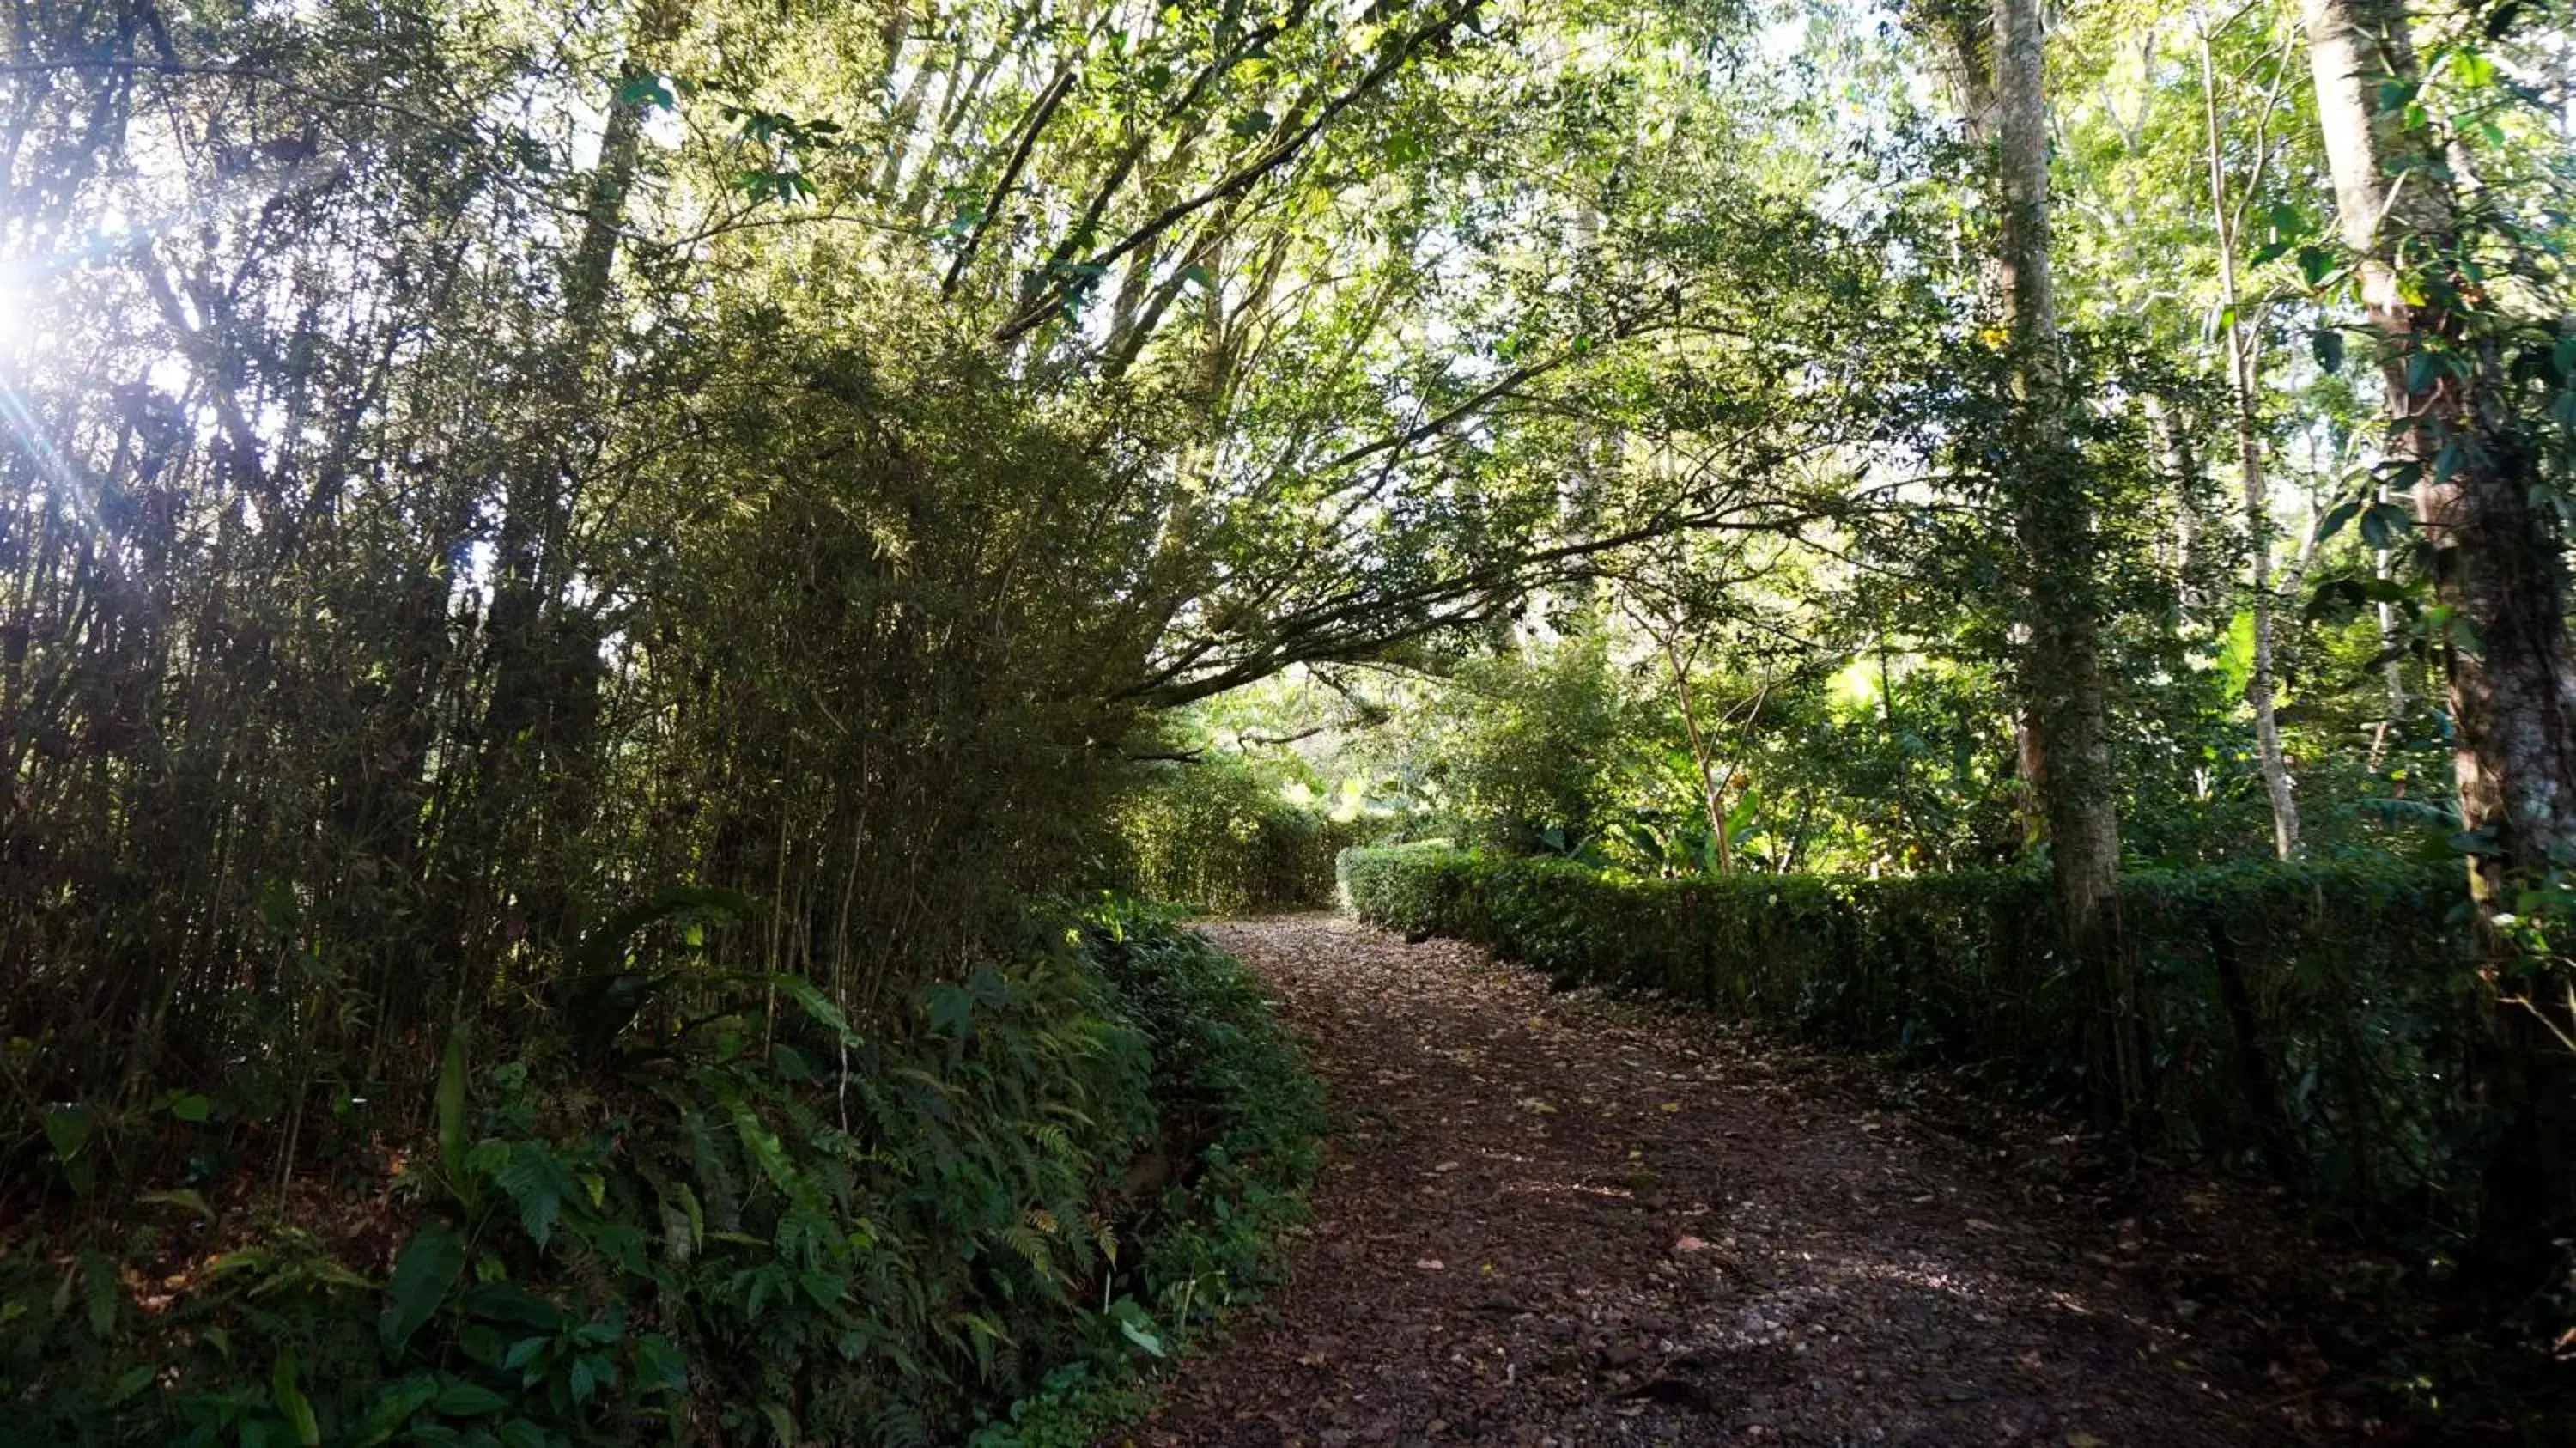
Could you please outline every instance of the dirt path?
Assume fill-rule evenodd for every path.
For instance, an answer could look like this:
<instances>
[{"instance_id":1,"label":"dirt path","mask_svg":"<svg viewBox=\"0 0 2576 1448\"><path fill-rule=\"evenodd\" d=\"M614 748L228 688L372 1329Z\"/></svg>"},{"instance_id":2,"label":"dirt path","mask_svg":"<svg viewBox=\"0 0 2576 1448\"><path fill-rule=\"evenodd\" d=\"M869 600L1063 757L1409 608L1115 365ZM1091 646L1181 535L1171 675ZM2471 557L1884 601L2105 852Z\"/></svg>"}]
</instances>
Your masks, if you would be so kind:
<instances>
[{"instance_id":1,"label":"dirt path","mask_svg":"<svg viewBox=\"0 0 2576 1448\"><path fill-rule=\"evenodd\" d=\"M2195 1345L2107 1260L2052 1232L1976 1166L1970 1146L1816 1086L1808 1074L1712 1027L1585 995L1551 995L1542 980L1451 942L1417 944L1328 916L1211 925L1206 932L1275 985L1293 1026L1305 1033L1343 1125L1290 1281L1208 1358L1185 1367L1167 1407L1115 1442L1145 1445L1600 1445L1713 1443L2191 1445L2269 1441L2245 1408L2191 1367Z\"/></svg>"}]
</instances>

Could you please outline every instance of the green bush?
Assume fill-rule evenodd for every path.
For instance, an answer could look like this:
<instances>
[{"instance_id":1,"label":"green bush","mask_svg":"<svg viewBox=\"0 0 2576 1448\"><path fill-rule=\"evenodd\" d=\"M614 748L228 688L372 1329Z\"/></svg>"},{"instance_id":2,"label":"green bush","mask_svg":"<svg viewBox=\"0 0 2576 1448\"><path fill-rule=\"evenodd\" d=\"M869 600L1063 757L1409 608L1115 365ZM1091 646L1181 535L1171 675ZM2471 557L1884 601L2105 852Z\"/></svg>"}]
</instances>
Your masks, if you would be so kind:
<instances>
[{"instance_id":1,"label":"green bush","mask_svg":"<svg viewBox=\"0 0 2576 1448\"><path fill-rule=\"evenodd\" d=\"M54 1444L538 1444L954 1441L1033 1394L1058 1419L1252 1285L1315 1166L1318 1096L1254 986L1232 961L1158 916L1108 912L1048 929L1013 961L924 989L906 1040L862 1036L815 989L792 977L741 978L738 1008L617 1049L592 1068L555 1057L474 1066L463 1042L446 1048L433 1135L391 1179L171 1186L124 1213L69 1203L0 1238L0 1441ZM989 1442L1042 1441L997 1426Z\"/></svg>"},{"instance_id":2,"label":"green bush","mask_svg":"<svg viewBox=\"0 0 2576 1448\"><path fill-rule=\"evenodd\" d=\"M1320 810L1290 803L1276 778L1239 757L1219 756L1162 770L1126 800L1118 813L1118 859L1112 874L1120 889L1208 915L1318 907L1328 903L1336 852L1360 839L1361 824L1337 822Z\"/></svg>"},{"instance_id":3,"label":"green bush","mask_svg":"<svg viewBox=\"0 0 2576 1448\"><path fill-rule=\"evenodd\" d=\"M2459 1085L2469 1037L2449 983L2468 978L2469 944L2455 914L2457 879L2419 869L2343 862L2132 873L2121 895L2147 1086L2128 1126L2143 1141L2220 1163L2264 1166L2313 1193L2373 1208L2456 1181L2471 1122ZM2058 950L2049 881L2033 871L1875 879L1780 876L1644 880L1605 875L1568 862L1406 848L1346 851L1337 862L1344 903L1362 919L1404 931L1461 937L1537 967L1559 981L1644 990L1755 1020L1837 1047L1896 1052L1970 1068L2013 1093L2067 1107L2087 1100L2082 1049L2088 996Z\"/></svg>"}]
</instances>

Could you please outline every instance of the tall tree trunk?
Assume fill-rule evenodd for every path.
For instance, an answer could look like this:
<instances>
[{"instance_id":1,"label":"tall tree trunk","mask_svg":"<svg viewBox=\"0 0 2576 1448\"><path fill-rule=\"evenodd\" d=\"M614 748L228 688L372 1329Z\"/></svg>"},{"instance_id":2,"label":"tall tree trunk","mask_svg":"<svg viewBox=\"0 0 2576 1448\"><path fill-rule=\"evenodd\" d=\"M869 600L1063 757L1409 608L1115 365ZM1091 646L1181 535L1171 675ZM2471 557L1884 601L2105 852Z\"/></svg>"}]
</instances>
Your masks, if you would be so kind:
<instances>
[{"instance_id":1,"label":"tall tree trunk","mask_svg":"<svg viewBox=\"0 0 2576 1448\"><path fill-rule=\"evenodd\" d=\"M2253 648L2245 693L2254 716L2258 765L2271 808L2277 857L2290 860L2300 853L2300 819L2277 720L2274 660L2274 594L2271 558L2272 526L2259 423L2259 355L2252 333L2238 313L2240 299L2235 268L2236 227L2232 224L2222 143L2216 73L2206 29L2199 35L2209 191L2226 322L2226 353L2234 404L2234 421L2251 569L2249 608Z\"/></svg>"},{"instance_id":2,"label":"tall tree trunk","mask_svg":"<svg viewBox=\"0 0 2576 1448\"><path fill-rule=\"evenodd\" d=\"M2363 298L2382 338L2393 459L2416 467L2415 514L2430 546L2435 596L2457 622L2443 649L2460 811L2468 830L2490 842L2469 863L2470 888L2483 928L2490 1032L2475 1071L2499 1130L2486 1175L2479 1254L2490 1268L2523 1272L2545 1259L2553 1233L2576 1221L2576 1079L2563 1038L2576 1036L2568 1003L2535 991L2495 918L2514 907L2516 891L2576 856L2575 676L2570 668L2559 538L2531 504L2532 456L2495 407L2497 356L2458 313L2431 299L2468 292L2449 271L2458 252L2458 215L2425 132L2407 128L2391 101L2418 73L2400 0L2302 0L2314 81L2343 238L2360 255ZM2449 365L2415 369L2408 360L2429 352ZM2437 285L2404 285L2408 268Z\"/></svg>"},{"instance_id":3,"label":"tall tree trunk","mask_svg":"<svg viewBox=\"0 0 2576 1448\"><path fill-rule=\"evenodd\" d=\"M2051 225L2043 30L2038 0L1996 0L1991 45L2001 231L1998 278L2019 405L2017 529L2029 576L2026 612L2031 632L2020 670L2027 720L2046 769L2044 797L2063 940L2097 990L2094 1039L2088 1043L2088 1068L2096 1113L2116 1119L2137 1099L2140 1068L2118 920L2119 832L2100 666L2093 518L2070 428L2050 261Z\"/></svg>"},{"instance_id":4,"label":"tall tree trunk","mask_svg":"<svg viewBox=\"0 0 2576 1448\"><path fill-rule=\"evenodd\" d=\"M1958 109L1967 138L1980 147L1998 147L2002 122L1998 85L2003 58L1994 41L2001 32L2001 8L1985 9L1978 0L1948 0L1920 7L1914 21L1929 42L1936 66ZM2043 726L2026 693L2013 712L2014 803L2023 854L2033 857L2050 836L2048 755ZM1990 254L1983 258L1982 292L2006 308L2013 306L2002 256ZM2014 624L2009 637L2016 650L2032 649L2034 633L2026 621ZM2043 215L2044 226L2045 92L2040 97ZM2041 259L2045 271L2045 239Z\"/></svg>"}]
</instances>

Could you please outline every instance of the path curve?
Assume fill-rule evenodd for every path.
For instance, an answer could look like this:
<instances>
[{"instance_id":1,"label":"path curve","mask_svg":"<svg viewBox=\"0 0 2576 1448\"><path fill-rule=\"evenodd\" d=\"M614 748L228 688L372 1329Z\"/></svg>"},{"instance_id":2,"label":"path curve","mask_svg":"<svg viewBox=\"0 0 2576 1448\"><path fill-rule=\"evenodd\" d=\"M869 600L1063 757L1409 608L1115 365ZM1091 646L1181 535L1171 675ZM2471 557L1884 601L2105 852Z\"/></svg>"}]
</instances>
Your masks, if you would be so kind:
<instances>
[{"instance_id":1,"label":"path curve","mask_svg":"<svg viewBox=\"0 0 2576 1448\"><path fill-rule=\"evenodd\" d=\"M1206 925L1204 932L1272 984L1331 1096L1340 1128L1288 1281L1208 1356L1181 1369L1165 1407L1112 1442L1160 1448L1395 1445L1904 1444L2209 1445L2271 1442L2254 1417L2191 1365L2192 1344L2114 1273L2032 1220L1959 1143L1842 1096L1702 1017L1666 1016L1589 993L1551 994L1543 980L1452 941L1418 943L1327 915Z\"/></svg>"}]
</instances>

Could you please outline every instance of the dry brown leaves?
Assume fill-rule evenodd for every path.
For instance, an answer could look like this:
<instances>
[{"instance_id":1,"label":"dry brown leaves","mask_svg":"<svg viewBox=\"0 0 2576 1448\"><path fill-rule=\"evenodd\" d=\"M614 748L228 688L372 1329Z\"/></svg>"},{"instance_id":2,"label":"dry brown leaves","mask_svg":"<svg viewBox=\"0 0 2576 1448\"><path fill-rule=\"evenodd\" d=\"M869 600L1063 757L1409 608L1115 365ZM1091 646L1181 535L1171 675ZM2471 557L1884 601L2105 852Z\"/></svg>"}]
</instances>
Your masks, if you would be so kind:
<instances>
[{"instance_id":1,"label":"dry brown leaves","mask_svg":"<svg viewBox=\"0 0 2576 1448\"><path fill-rule=\"evenodd\" d=\"M1552 995L1542 980L1451 941L1416 944L1329 916L1297 916L1206 927L1276 988L1336 1106L1340 1129L1290 1281L1209 1357L1181 1369L1166 1407L1110 1443L1143 1445L1692 1444L2233 1444L2287 1439L2258 1373L2194 1332L2164 1295L2079 1226L1992 1168L1986 1148L1842 1082L1835 1068L1763 1045L1711 1022L1582 994Z\"/></svg>"}]
</instances>

